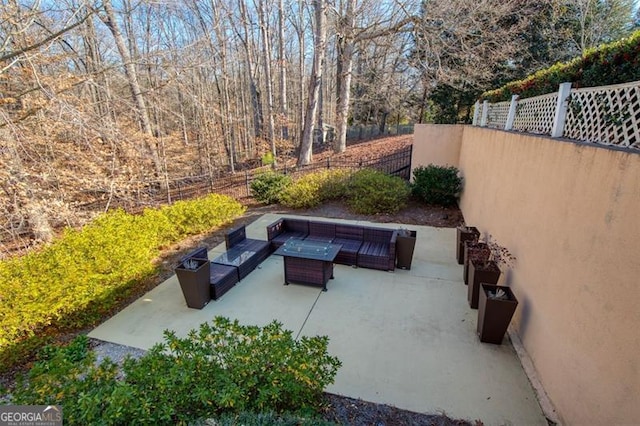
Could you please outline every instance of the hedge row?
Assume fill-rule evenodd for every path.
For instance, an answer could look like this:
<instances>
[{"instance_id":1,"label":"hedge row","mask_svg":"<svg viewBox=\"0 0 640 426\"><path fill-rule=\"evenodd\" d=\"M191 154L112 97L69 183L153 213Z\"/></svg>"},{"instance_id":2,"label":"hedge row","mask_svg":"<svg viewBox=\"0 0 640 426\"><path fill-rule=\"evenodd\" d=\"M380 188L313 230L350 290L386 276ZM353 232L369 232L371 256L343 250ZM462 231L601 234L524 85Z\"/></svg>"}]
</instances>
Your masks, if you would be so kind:
<instances>
[{"instance_id":1,"label":"hedge row","mask_svg":"<svg viewBox=\"0 0 640 426\"><path fill-rule=\"evenodd\" d=\"M161 248L192 234L197 234L229 222L243 213L245 208L229 197L213 194L199 199L179 202L159 209L146 209L142 214L132 215L120 210L104 214L81 229L66 229L58 239L42 250L25 256L0 262L0 371L4 369L43 343L44 331L50 326L77 329L93 324L143 279L155 272L154 259L158 256Z\"/></svg>"},{"instance_id":2,"label":"hedge row","mask_svg":"<svg viewBox=\"0 0 640 426\"><path fill-rule=\"evenodd\" d=\"M564 82L571 82L573 88L602 86L630 82L640 80L640 29L628 37L615 42L603 45L598 48L587 51L583 56L566 63L558 63L549 68L537 72L522 80L511 82L500 88L482 94L481 99L496 102L510 100L515 93L522 98L527 98L557 91L560 84Z\"/></svg>"}]
</instances>

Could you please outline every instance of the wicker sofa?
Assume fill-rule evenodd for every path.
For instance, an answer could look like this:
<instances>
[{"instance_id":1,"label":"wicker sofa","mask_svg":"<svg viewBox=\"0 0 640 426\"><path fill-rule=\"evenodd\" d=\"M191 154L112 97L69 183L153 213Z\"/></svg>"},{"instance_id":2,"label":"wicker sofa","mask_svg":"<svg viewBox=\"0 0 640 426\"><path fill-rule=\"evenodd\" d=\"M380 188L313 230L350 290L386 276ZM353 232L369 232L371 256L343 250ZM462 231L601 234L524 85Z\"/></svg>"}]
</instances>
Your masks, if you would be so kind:
<instances>
[{"instance_id":1,"label":"wicker sofa","mask_svg":"<svg viewBox=\"0 0 640 426\"><path fill-rule=\"evenodd\" d=\"M323 241L342 245L341 249L334 263L390 271L395 270L397 230L338 223L298 219L282 218L267 227L268 238L273 247L278 247L291 237Z\"/></svg>"},{"instance_id":2,"label":"wicker sofa","mask_svg":"<svg viewBox=\"0 0 640 426\"><path fill-rule=\"evenodd\" d=\"M225 254L214 259L211 261L214 263L236 266L238 269L239 279L243 279L271 254L270 242L261 240L246 238L246 230L245 226L241 226L225 234L225 242L227 250Z\"/></svg>"}]
</instances>

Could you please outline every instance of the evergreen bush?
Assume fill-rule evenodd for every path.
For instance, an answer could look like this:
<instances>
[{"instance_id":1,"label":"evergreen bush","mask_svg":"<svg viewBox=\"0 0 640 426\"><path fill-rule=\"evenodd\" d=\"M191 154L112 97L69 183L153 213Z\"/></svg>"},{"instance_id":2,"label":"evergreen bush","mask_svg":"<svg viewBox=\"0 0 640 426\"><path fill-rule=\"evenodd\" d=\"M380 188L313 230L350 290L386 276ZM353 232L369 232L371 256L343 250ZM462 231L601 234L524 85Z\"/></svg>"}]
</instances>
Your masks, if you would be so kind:
<instances>
[{"instance_id":1,"label":"evergreen bush","mask_svg":"<svg viewBox=\"0 0 640 426\"><path fill-rule=\"evenodd\" d=\"M550 93L557 92L560 84L564 82L571 82L574 88L603 86L636 81L640 80L640 29L628 37L587 51L584 55L566 63L558 63L546 69L541 70L521 80L510 82L500 88L483 93L480 99L497 102L510 100L513 94L518 94L522 99Z\"/></svg>"},{"instance_id":2,"label":"evergreen bush","mask_svg":"<svg viewBox=\"0 0 640 426\"><path fill-rule=\"evenodd\" d=\"M406 206L410 194L410 190L406 182L400 178L388 175L382 172L371 169L365 169L355 172L349 182L347 193L347 203L351 209L358 213L364 214L395 213Z\"/></svg>"},{"instance_id":3,"label":"evergreen bush","mask_svg":"<svg viewBox=\"0 0 640 426\"><path fill-rule=\"evenodd\" d=\"M455 167L438 166L431 164L429 165L416 168L413 170L414 180L411 187L413 195L426 203L431 204L445 206L451 206L456 205L462 190L463 180L459 174L459 170Z\"/></svg>"},{"instance_id":4,"label":"evergreen bush","mask_svg":"<svg viewBox=\"0 0 640 426\"><path fill-rule=\"evenodd\" d=\"M304 337L298 340L276 320L264 327L246 326L222 317L217 317L210 323L201 324L199 330L192 330L186 338L177 338L174 332L165 331L165 342L155 346L139 359L127 358L123 364L121 372L109 359L96 366L94 354L87 350L87 338L79 338L68 347L47 350L44 358L35 364L26 377L20 380L12 393L12 404L30 404L63 405L65 424L189 424L199 419L231 413L258 412L313 414L319 406L323 389L333 382L341 362L327 353L328 340L326 336Z\"/></svg>"},{"instance_id":5,"label":"evergreen bush","mask_svg":"<svg viewBox=\"0 0 640 426\"><path fill-rule=\"evenodd\" d=\"M138 216L118 210L101 215L92 222L80 229L66 229L58 239L45 248L22 257L0 261L0 367L0 372L43 343L44 331L49 326L77 329L95 323L132 289L155 271L154 259L158 256L160 248L187 236L220 226L231 221L243 213L245 208L227 196L213 194L190 201L182 201L160 209L148 209Z\"/></svg>"},{"instance_id":6,"label":"evergreen bush","mask_svg":"<svg viewBox=\"0 0 640 426\"><path fill-rule=\"evenodd\" d=\"M280 202L287 207L299 209L316 207L321 203L328 200L341 198L345 196L347 189L350 172L346 170L325 170L307 174L300 177L282 191L280 198Z\"/></svg>"},{"instance_id":7,"label":"evergreen bush","mask_svg":"<svg viewBox=\"0 0 640 426\"><path fill-rule=\"evenodd\" d=\"M290 177L281 173L269 170L257 175L251 183L250 187L252 195L258 202L266 204L274 204L280 202L281 193L290 185L292 181Z\"/></svg>"}]
</instances>

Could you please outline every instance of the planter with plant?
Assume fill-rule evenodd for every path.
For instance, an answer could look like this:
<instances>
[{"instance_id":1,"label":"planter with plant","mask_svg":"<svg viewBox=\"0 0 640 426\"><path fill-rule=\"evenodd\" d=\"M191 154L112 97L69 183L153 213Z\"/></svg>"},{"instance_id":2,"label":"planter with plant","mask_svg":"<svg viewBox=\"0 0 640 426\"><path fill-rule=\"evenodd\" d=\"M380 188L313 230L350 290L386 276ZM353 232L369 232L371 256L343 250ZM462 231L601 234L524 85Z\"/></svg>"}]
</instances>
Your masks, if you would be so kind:
<instances>
[{"instance_id":1,"label":"planter with plant","mask_svg":"<svg viewBox=\"0 0 640 426\"><path fill-rule=\"evenodd\" d=\"M210 302L210 262L206 259L191 258L182 262L175 270L181 289L188 307L197 309L201 309Z\"/></svg>"},{"instance_id":2,"label":"planter with plant","mask_svg":"<svg viewBox=\"0 0 640 426\"><path fill-rule=\"evenodd\" d=\"M417 233L418 232L402 228L398 230L396 245L397 268L411 270L412 259L414 251Z\"/></svg>"},{"instance_id":3,"label":"planter with plant","mask_svg":"<svg viewBox=\"0 0 640 426\"><path fill-rule=\"evenodd\" d=\"M457 227L457 232L456 255L457 261L460 265L464 264L464 244L466 241L475 242L479 241L480 233L476 227L472 227L464 225Z\"/></svg>"},{"instance_id":4,"label":"planter with plant","mask_svg":"<svg viewBox=\"0 0 640 426\"><path fill-rule=\"evenodd\" d=\"M497 344L501 344L508 327L518 304L517 299L509 287L486 284L482 283L479 300L477 330L481 342Z\"/></svg>"},{"instance_id":5,"label":"planter with plant","mask_svg":"<svg viewBox=\"0 0 640 426\"><path fill-rule=\"evenodd\" d=\"M471 308L477 309L481 284L497 284L501 274L500 266L508 267L515 261L515 257L504 247L500 246L497 242L491 240L490 235L486 243L490 253L489 258L481 260L470 259L469 263L468 290L468 300Z\"/></svg>"},{"instance_id":6,"label":"planter with plant","mask_svg":"<svg viewBox=\"0 0 640 426\"><path fill-rule=\"evenodd\" d=\"M469 283L469 266L472 260L475 261L483 261L488 260L491 254L491 251L488 245L484 242L468 240L464 242L464 249L463 253L464 265L463 274L465 286Z\"/></svg>"}]
</instances>

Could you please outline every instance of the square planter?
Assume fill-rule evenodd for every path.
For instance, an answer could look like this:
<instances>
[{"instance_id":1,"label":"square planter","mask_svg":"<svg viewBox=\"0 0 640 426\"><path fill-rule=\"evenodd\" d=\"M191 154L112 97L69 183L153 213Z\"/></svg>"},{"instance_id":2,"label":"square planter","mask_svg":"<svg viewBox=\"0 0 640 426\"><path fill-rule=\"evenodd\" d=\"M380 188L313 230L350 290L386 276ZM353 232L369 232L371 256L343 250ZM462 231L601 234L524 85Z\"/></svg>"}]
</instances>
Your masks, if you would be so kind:
<instances>
[{"instance_id":1,"label":"square planter","mask_svg":"<svg viewBox=\"0 0 640 426\"><path fill-rule=\"evenodd\" d=\"M456 258L459 265L464 264L464 246L465 241L477 242L480 236L479 230L475 227L461 226L457 228Z\"/></svg>"},{"instance_id":2,"label":"square planter","mask_svg":"<svg viewBox=\"0 0 640 426\"><path fill-rule=\"evenodd\" d=\"M480 292L479 303L477 329L478 335L481 341L486 343L501 344L504 336L519 302L509 287L486 284L482 284L482 288ZM503 299L490 298L490 294L494 294L499 289L504 291L506 297Z\"/></svg>"},{"instance_id":3,"label":"square planter","mask_svg":"<svg viewBox=\"0 0 640 426\"><path fill-rule=\"evenodd\" d=\"M396 264L397 268L410 270L415 246L417 231L404 230L399 232L396 241L396 254L397 262Z\"/></svg>"},{"instance_id":4,"label":"square planter","mask_svg":"<svg viewBox=\"0 0 640 426\"><path fill-rule=\"evenodd\" d=\"M500 276L501 272L497 265L494 261L471 261L469 267L468 299L469 304L471 308L476 309L478 308L478 303L481 284L485 283L490 284L496 284Z\"/></svg>"},{"instance_id":5,"label":"square planter","mask_svg":"<svg viewBox=\"0 0 640 426\"><path fill-rule=\"evenodd\" d=\"M210 300L210 264L208 260L192 258L182 262L175 270L185 300L188 307L198 309L202 309Z\"/></svg>"},{"instance_id":6,"label":"square planter","mask_svg":"<svg viewBox=\"0 0 640 426\"><path fill-rule=\"evenodd\" d=\"M483 261L488 260L491 254L491 252L487 244L482 242L476 242L469 240L464 242L464 268L463 272L464 282L467 286L469 282L469 266L470 260Z\"/></svg>"}]
</instances>

